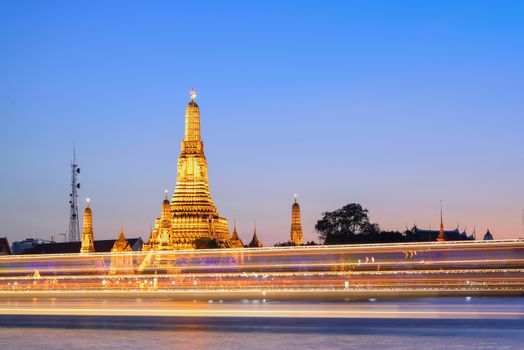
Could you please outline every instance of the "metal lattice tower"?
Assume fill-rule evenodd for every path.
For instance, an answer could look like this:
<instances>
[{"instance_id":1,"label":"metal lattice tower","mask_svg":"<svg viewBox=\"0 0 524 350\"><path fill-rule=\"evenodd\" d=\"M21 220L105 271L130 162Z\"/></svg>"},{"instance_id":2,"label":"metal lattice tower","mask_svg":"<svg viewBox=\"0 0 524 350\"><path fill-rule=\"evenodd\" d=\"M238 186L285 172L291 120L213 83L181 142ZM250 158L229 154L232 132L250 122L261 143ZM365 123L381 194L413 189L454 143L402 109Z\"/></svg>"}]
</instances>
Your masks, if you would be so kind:
<instances>
[{"instance_id":1,"label":"metal lattice tower","mask_svg":"<svg viewBox=\"0 0 524 350\"><path fill-rule=\"evenodd\" d=\"M77 191L80 187L80 183L77 182L77 177L80 172L76 159L75 149L73 149L73 160L71 164L71 189L69 205L70 203L70 213L69 226L67 236L67 241L72 242L80 241L79 217L78 212L78 195Z\"/></svg>"}]
</instances>

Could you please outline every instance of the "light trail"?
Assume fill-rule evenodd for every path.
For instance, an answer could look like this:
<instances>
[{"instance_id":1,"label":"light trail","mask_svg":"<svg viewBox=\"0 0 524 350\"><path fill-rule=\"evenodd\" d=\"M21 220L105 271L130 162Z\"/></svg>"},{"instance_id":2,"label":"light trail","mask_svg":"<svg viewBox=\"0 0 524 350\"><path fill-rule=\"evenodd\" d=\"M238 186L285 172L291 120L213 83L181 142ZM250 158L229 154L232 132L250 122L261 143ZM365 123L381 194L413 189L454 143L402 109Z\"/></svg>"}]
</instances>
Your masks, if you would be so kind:
<instances>
[{"instance_id":1,"label":"light trail","mask_svg":"<svg viewBox=\"0 0 524 350\"><path fill-rule=\"evenodd\" d=\"M175 251L42 255L0 256L0 300L54 297L59 299L86 296L93 298L127 299L138 298L170 298L176 300L237 300L241 299L324 300L364 299L371 297L408 297L421 296L524 295L524 240L492 241L325 246Z\"/></svg>"},{"instance_id":2,"label":"light trail","mask_svg":"<svg viewBox=\"0 0 524 350\"><path fill-rule=\"evenodd\" d=\"M513 305L456 303L444 303L437 305L418 302L409 302L401 304L375 303L371 302L343 303L326 303L318 304L298 303L246 302L238 303L218 302L174 302L167 300L97 300L78 300L80 301L39 299L25 302L0 302L0 315L60 315L83 316L147 316L170 317L198 317L202 318L217 317L296 318L359 318L424 319L524 319L524 309Z\"/></svg>"}]
</instances>

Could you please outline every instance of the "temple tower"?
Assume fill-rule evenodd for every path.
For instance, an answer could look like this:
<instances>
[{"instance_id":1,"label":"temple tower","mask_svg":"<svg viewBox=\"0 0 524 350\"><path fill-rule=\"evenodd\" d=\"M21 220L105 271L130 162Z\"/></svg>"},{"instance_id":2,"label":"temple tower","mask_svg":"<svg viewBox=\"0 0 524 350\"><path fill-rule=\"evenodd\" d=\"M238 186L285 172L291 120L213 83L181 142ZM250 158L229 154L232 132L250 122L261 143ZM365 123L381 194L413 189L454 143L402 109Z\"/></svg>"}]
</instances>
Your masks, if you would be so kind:
<instances>
[{"instance_id":1,"label":"temple tower","mask_svg":"<svg viewBox=\"0 0 524 350\"><path fill-rule=\"evenodd\" d=\"M89 197L86 201L86 207L84 211L83 226L80 253L91 253L95 252L94 245L94 236L92 224L92 212L90 206L90 202Z\"/></svg>"},{"instance_id":2,"label":"temple tower","mask_svg":"<svg viewBox=\"0 0 524 350\"><path fill-rule=\"evenodd\" d=\"M190 94L190 101L186 107L185 118L185 134L181 146L181 152L178 159L177 180L171 203L171 210L173 235L171 241L172 249L194 248L196 238L214 238L227 242L230 238L227 219L220 217L212 200L208 183L208 171L204 148L200 133L200 114L199 107L195 101L197 95L193 89Z\"/></svg>"},{"instance_id":3,"label":"temple tower","mask_svg":"<svg viewBox=\"0 0 524 350\"><path fill-rule=\"evenodd\" d=\"M297 195L295 195L294 202L292 206L291 228L290 235L290 242L295 246L299 246L303 244L303 235L302 231L301 220L300 207L297 201Z\"/></svg>"}]
</instances>

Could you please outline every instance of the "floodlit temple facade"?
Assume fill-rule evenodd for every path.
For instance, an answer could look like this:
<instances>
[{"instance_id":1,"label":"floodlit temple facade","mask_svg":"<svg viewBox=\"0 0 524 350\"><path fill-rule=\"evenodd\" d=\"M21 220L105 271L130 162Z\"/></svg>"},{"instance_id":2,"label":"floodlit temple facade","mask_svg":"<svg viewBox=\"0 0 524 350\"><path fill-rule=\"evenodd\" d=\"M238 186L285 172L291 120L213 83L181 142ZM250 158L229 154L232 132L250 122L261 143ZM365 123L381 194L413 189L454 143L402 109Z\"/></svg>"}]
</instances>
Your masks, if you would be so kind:
<instances>
[{"instance_id":1,"label":"floodlit temple facade","mask_svg":"<svg viewBox=\"0 0 524 350\"><path fill-rule=\"evenodd\" d=\"M186 107L185 118L185 132L178 161L176 186L171 201L166 198L162 205L162 215L156 221L149 240L144 246L142 250L160 250L195 249L198 239L219 241L219 246L224 248L238 246L237 237L230 237L227 219L220 216L212 200L209 188L207 163L204 151L204 145L201 139L200 128L200 114L199 107L195 101L196 94L193 89L190 94L190 101Z\"/></svg>"}]
</instances>

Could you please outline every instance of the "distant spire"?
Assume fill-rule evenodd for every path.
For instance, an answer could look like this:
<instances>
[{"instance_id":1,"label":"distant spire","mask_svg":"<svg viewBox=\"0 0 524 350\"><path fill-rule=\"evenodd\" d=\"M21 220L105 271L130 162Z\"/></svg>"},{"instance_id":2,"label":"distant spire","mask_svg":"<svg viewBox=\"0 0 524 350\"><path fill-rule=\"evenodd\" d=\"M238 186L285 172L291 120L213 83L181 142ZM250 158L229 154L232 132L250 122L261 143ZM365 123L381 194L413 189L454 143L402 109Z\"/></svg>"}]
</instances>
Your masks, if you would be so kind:
<instances>
[{"instance_id":1,"label":"distant spire","mask_svg":"<svg viewBox=\"0 0 524 350\"><path fill-rule=\"evenodd\" d=\"M196 92L194 88L193 87L190 91L189 96L190 94L190 99L191 99L193 103L194 101L195 100L197 95Z\"/></svg>"},{"instance_id":2,"label":"distant spire","mask_svg":"<svg viewBox=\"0 0 524 350\"><path fill-rule=\"evenodd\" d=\"M166 189L165 190L165 200L168 200L169 191Z\"/></svg>"},{"instance_id":3,"label":"distant spire","mask_svg":"<svg viewBox=\"0 0 524 350\"><path fill-rule=\"evenodd\" d=\"M120 227L119 240L125 240L125 237L123 228L123 224L121 224Z\"/></svg>"},{"instance_id":4,"label":"distant spire","mask_svg":"<svg viewBox=\"0 0 524 350\"><path fill-rule=\"evenodd\" d=\"M256 231L256 221L255 221L253 237L250 243L249 242L249 247L263 247L262 243L259 240Z\"/></svg>"},{"instance_id":5,"label":"distant spire","mask_svg":"<svg viewBox=\"0 0 524 350\"><path fill-rule=\"evenodd\" d=\"M444 231L443 218L443 214L442 201L441 199L440 205L441 203L440 210L440 227L439 234L437 238L437 241L441 242L445 240Z\"/></svg>"},{"instance_id":6,"label":"distant spire","mask_svg":"<svg viewBox=\"0 0 524 350\"><path fill-rule=\"evenodd\" d=\"M242 242L239 237L238 234L236 226L236 217L234 217L234 227L231 238L232 241L238 241ZM242 244L243 246L243 243Z\"/></svg>"},{"instance_id":7,"label":"distant spire","mask_svg":"<svg viewBox=\"0 0 524 350\"><path fill-rule=\"evenodd\" d=\"M86 198L86 208L90 208L90 198Z\"/></svg>"},{"instance_id":8,"label":"distant spire","mask_svg":"<svg viewBox=\"0 0 524 350\"><path fill-rule=\"evenodd\" d=\"M493 236L490 231L489 228L488 228L485 235L484 234L483 240L493 240Z\"/></svg>"}]
</instances>

